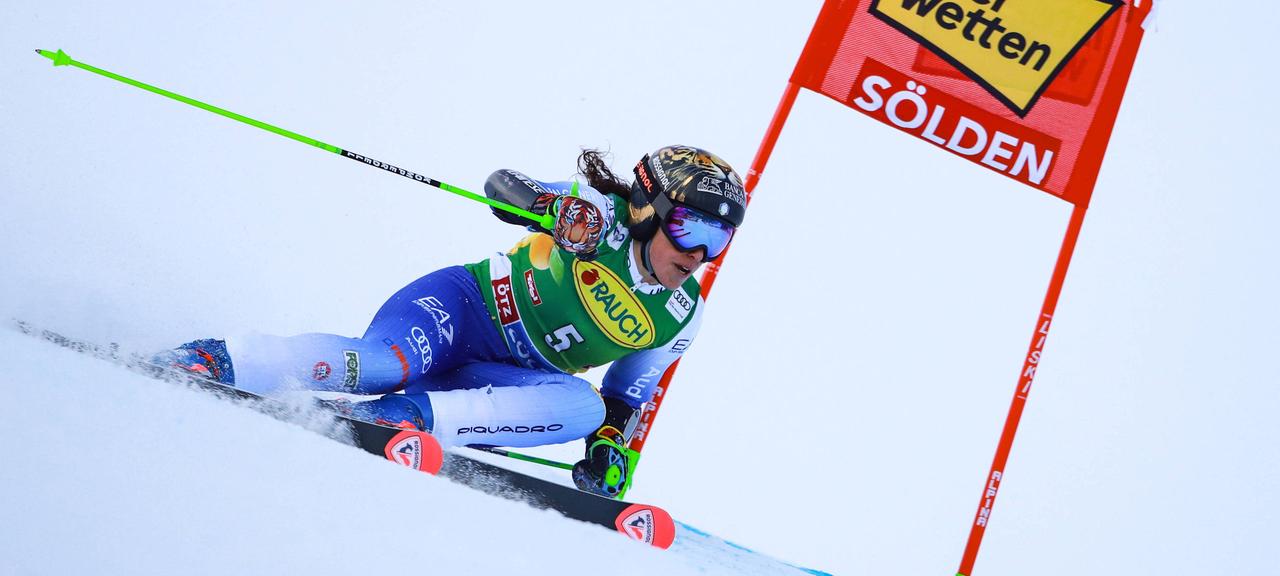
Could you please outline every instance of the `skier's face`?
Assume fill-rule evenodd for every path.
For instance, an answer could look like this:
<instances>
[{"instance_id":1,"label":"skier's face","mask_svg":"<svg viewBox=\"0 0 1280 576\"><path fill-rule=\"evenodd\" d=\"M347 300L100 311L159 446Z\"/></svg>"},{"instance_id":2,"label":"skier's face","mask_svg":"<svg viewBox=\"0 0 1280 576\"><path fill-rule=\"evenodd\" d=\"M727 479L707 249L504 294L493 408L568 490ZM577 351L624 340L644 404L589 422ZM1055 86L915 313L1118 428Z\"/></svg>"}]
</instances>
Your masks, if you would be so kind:
<instances>
[{"instance_id":1,"label":"skier's face","mask_svg":"<svg viewBox=\"0 0 1280 576\"><path fill-rule=\"evenodd\" d=\"M656 280L665 287L672 290L676 289L694 273L701 265L706 254L705 248L697 248L689 252L682 252L674 246L664 233L656 233L650 243L650 261L657 276Z\"/></svg>"}]
</instances>

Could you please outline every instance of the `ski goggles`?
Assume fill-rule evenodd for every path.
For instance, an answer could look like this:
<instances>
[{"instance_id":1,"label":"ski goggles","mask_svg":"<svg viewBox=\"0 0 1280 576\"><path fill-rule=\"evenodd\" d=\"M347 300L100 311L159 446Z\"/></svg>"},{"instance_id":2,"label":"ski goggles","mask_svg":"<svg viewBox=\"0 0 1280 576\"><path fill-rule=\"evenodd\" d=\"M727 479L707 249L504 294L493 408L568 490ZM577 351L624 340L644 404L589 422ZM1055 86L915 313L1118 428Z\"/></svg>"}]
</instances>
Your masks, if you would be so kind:
<instances>
[{"instance_id":1,"label":"ski goggles","mask_svg":"<svg viewBox=\"0 0 1280 576\"><path fill-rule=\"evenodd\" d=\"M705 251L704 261L708 262L720 256L729 245L735 232L735 227L704 212L682 205L677 205L672 207L661 227L670 241L681 251L690 252L702 247Z\"/></svg>"}]
</instances>

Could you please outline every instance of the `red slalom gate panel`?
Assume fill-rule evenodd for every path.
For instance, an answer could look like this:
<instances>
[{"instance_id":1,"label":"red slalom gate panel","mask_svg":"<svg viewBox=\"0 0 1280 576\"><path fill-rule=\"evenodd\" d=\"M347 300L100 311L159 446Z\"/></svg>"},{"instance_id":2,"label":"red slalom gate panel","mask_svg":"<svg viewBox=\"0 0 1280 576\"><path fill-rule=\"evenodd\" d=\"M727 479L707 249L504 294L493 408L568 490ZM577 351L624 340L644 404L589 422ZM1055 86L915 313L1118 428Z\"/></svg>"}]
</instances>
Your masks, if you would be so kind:
<instances>
[{"instance_id":1,"label":"red slalom gate panel","mask_svg":"<svg viewBox=\"0 0 1280 576\"><path fill-rule=\"evenodd\" d=\"M1012 444L1048 335L1060 293L1143 34L1144 23L1154 3L1150 0L827 0L792 75L791 83L817 92L950 153L1075 205L996 451L960 565L959 574L970 575L1003 478Z\"/></svg>"},{"instance_id":2,"label":"red slalom gate panel","mask_svg":"<svg viewBox=\"0 0 1280 576\"><path fill-rule=\"evenodd\" d=\"M749 202L801 87L813 90L937 147L1075 205L989 473L960 566L959 575L970 575L999 489L1012 444L1043 351L1065 277L1136 56L1154 0L826 0L745 180ZM679 362L666 371L629 447L641 451ZM702 277L702 296L707 299L727 252L710 265Z\"/></svg>"},{"instance_id":3,"label":"red slalom gate panel","mask_svg":"<svg viewBox=\"0 0 1280 576\"><path fill-rule=\"evenodd\" d=\"M1077 205L1087 206L1143 32L1142 25L1152 3L1114 0L829 0L825 5L790 80L958 156Z\"/></svg>"}]
</instances>

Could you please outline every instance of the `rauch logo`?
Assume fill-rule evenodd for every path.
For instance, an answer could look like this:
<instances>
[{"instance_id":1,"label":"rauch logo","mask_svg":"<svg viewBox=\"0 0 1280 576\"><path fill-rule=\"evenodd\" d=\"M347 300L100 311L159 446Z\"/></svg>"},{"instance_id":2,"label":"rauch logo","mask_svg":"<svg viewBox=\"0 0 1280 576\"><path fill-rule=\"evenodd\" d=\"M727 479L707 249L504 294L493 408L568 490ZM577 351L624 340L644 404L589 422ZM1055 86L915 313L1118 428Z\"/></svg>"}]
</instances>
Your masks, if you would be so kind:
<instances>
[{"instance_id":1,"label":"rauch logo","mask_svg":"<svg viewBox=\"0 0 1280 576\"><path fill-rule=\"evenodd\" d=\"M610 270L593 262L575 260L573 270L576 290L581 301L594 323L614 342L621 346L634 349L642 349L654 343L653 322L645 308L622 280Z\"/></svg>"}]
</instances>

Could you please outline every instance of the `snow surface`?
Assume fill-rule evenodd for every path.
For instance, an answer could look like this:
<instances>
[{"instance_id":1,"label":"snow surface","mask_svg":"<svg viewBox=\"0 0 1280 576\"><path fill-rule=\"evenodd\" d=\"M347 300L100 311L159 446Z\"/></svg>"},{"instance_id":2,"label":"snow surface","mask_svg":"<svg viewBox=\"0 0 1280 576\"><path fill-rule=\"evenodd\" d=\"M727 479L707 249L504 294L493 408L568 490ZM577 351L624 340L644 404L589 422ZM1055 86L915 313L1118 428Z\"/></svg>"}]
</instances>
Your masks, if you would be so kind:
<instances>
[{"instance_id":1,"label":"snow surface","mask_svg":"<svg viewBox=\"0 0 1280 576\"><path fill-rule=\"evenodd\" d=\"M78 70L52 67L30 50L42 47L476 191L491 170L509 166L543 178L569 178L579 146L609 147L623 173L643 153L669 143L700 144L746 171L821 2L453 3L233 2L0 2L0 319L18 317L84 337L144 350L243 331L360 333L385 297L423 273L508 248L521 234L465 200ZM686 522L775 557L841 574L955 574L1070 210L1066 206L808 92L800 95L713 294L700 337L685 359L645 451L631 496L663 505ZM1280 19L1277 3L1251 0L1220 10L1170 0L1139 57L977 565L975 574L1274 574L1280 537L1280 382L1275 373L1280 203L1270 169L1279 153L1271 24ZM269 569L349 574L357 565L427 572L437 563L484 572L702 571L711 564L677 554L662 557L603 532L421 478L236 409L126 376L103 379L103 367L0 329L0 427L0 574L20 561L21 573ZM265 437L297 437L298 456L259 446ZM179 444L216 434L213 460ZM581 449L575 443L537 452L568 461ZM137 445L166 458L138 458Z\"/></svg>"},{"instance_id":2,"label":"snow surface","mask_svg":"<svg viewBox=\"0 0 1280 576\"><path fill-rule=\"evenodd\" d=\"M6 464L0 472L0 506L7 516L0 544L0 574L320 574L393 573L414 565L434 574L576 572L626 559L625 573L804 574L798 570L699 533L681 529L678 543L665 553L589 524L561 519L558 514L507 501L394 465L306 430L194 390L153 380L109 363L38 341L9 328L0 331L0 378L7 401L0 406L0 449Z\"/></svg>"}]
</instances>

